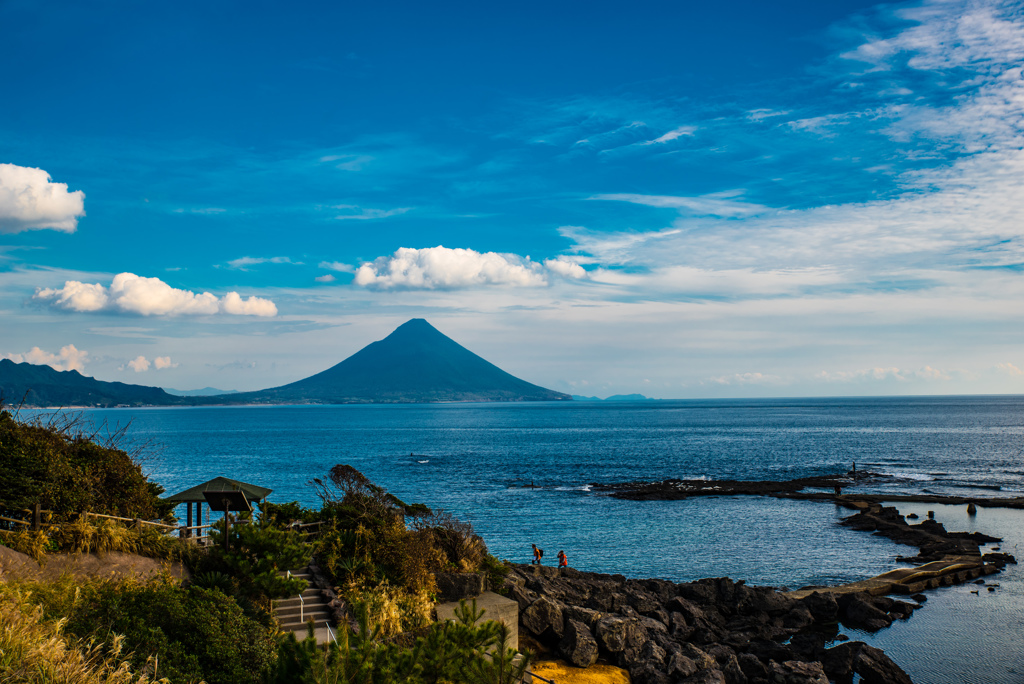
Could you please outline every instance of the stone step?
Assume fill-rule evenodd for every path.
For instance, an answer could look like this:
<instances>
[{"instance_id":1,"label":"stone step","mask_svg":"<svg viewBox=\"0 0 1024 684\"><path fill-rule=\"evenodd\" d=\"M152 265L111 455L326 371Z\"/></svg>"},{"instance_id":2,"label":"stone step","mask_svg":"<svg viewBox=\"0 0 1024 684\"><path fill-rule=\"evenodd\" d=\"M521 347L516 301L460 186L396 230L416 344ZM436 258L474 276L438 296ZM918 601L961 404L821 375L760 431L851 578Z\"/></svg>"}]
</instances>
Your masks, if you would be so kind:
<instances>
[{"instance_id":1,"label":"stone step","mask_svg":"<svg viewBox=\"0 0 1024 684\"><path fill-rule=\"evenodd\" d=\"M324 604L314 606L308 605L301 607L297 605L274 612L280 621L293 617L297 617L301 614L307 617L311 615L320 615L329 616L331 612L328 606Z\"/></svg>"}]
</instances>

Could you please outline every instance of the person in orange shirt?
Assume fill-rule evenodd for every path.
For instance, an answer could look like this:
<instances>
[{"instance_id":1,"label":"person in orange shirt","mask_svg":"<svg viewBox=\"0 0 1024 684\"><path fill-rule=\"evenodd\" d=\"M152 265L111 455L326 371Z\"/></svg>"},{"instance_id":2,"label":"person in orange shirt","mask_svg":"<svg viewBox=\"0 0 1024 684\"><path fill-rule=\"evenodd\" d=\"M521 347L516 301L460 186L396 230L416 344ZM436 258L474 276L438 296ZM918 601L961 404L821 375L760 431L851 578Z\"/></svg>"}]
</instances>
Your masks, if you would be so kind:
<instances>
[{"instance_id":1,"label":"person in orange shirt","mask_svg":"<svg viewBox=\"0 0 1024 684\"><path fill-rule=\"evenodd\" d=\"M558 567L561 568L568 567L567 557L563 550L560 550L558 554Z\"/></svg>"}]
</instances>

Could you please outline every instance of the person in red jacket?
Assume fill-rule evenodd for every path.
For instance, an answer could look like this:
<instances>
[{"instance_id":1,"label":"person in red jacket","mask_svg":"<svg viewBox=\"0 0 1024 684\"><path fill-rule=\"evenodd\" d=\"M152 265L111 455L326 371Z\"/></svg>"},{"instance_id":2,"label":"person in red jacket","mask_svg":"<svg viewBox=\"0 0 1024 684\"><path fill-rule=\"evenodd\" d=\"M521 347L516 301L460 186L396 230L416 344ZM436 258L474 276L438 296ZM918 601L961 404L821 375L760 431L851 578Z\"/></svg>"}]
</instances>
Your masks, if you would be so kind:
<instances>
[{"instance_id":1,"label":"person in red jacket","mask_svg":"<svg viewBox=\"0 0 1024 684\"><path fill-rule=\"evenodd\" d=\"M558 556L558 567L563 568L568 567L567 557L563 550L560 550Z\"/></svg>"}]
</instances>

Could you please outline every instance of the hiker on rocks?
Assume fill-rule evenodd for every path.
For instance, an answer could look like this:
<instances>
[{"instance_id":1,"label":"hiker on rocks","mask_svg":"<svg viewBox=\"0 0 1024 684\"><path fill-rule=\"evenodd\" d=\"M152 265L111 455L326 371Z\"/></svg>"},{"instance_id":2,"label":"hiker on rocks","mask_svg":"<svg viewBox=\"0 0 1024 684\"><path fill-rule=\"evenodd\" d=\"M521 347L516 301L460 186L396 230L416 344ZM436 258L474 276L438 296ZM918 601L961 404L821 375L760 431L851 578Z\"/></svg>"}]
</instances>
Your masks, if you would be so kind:
<instances>
[{"instance_id":1,"label":"hiker on rocks","mask_svg":"<svg viewBox=\"0 0 1024 684\"><path fill-rule=\"evenodd\" d=\"M533 550L533 559L532 564L541 565L541 561L543 554L543 550L537 547L536 544L532 544Z\"/></svg>"},{"instance_id":2,"label":"hiker on rocks","mask_svg":"<svg viewBox=\"0 0 1024 684\"><path fill-rule=\"evenodd\" d=\"M560 550L558 554L558 568L567 568L568 566L567 557L563 550Z\"/></svg>"}]
</instances>

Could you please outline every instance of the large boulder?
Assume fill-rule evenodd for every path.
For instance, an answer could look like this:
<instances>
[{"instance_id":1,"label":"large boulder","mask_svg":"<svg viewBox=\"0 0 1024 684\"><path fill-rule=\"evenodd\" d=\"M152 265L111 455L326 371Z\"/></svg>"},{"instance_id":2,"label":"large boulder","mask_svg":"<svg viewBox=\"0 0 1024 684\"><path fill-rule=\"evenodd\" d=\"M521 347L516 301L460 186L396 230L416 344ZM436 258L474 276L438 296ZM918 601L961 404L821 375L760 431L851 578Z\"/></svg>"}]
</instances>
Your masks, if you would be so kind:
<instances>
[{"instance_id":1,"label":"large boulder","mask_svg":"<svg viewBox=\"0 0 1024 684\"><path fill-rule=\"evenodd\" d=\"M836 622L838 618L839 606L834 595L829 592L814 592L800 601L813 617L815 621L823 623Z\"/></svg>"},{"instance_id":2,"label":"large boulder","mask_svg":"<svg viewBox=\"0 0 1024 684\"><path fill-rule=\"evenodd\" d=\"M912 684L910 677L881 650L859 642L853 643L860 643L860 647L853 659L852 671L861 676L862 684Z\"/></svg>"},{"instance_id":3,"label":"large boulder","mask_svg":"<svg viewBox=\"0 0 1024 684\"><path fill-rule=\"evenodd\" d=\"M542 641L551 642L560 640L564 635L564 618L561 604L549 598L543 596L532 603L521 615L520 620L523 626Z\"/></svg>"},{"instance_id":4,"label":"large boulder","mask_svg":"<svg viewBox=\"0 0 1024 684\"><path fill-rule=\"evenodd\" d=\"M598 657L598 645L589 628L582 622L575 620L566 620L564 635L559 645L559 653L569 662L576 667L586 668L595 663Z\"/></svg>"},{"instance_id":5,"label":"large boulder","mask_svg":"<svg viewBox=\"0 0 1024 684\"><path fill-rule=\"evenodd\" d=\"M563 607L563 613L566 620L576 620L585 624L589 629L593 629L597 622L605 615L601 612L586 608L572 605L567 605Z\"/></svg>"},{"instance_id":6,"label":"large boulder","mask_svg":"<svg viewBox=\"0 0 1024 684\"><path fill-rule=\"evenodd\" d=\"M613 615L602 618L596 623L595 633L598 643L602 648L610 653L619 653L629 649L636 649L647 639L644 631L637 620Z\"/></svg>"},{"instance_id":7,"label":"large boulder","mask_svg":"<svg viewBox=\"0 0 1024 684\"><path fill-rule=\"evenodd\" d=\"M444 602L451 602L479 597L486 589L486 579L482 573L448 573L440 572L435 575L438 592Z\"/></svg>"},{"instance_id":8,"label":"large boulder","mask_svg":"<svg viewBox=\"0 0 1024 684\"><path fill-rule=\"evenodd\" d=\"M830 684L820 662L806 662L793 660L780 663L772 661L769 667L770 675L769 680L775 684Z\"/></svg>"},{"instance_id":9,"label":"large boulder","mask_svg":"<svg viewBox=\"0 0 1024 684\"><path fill-rule=\"evenodd\" d=\"M844 625L852 627L858 627L872 632L890 626L893 621L886 612L875 605L868 595L859 593L843 596L840 600L839 605L841 609L840 617Z\"/></svg>"},{"instance_id":10,"label":"large boulder","mask_svg":"<svg viewBox=\"0 0 1024 684\"><path fill-rule=\"evenodd\" d=\"M681 681L681 684L727 684L724 673L718 669L706 669Z\"/></svg>"}]
</instances>

